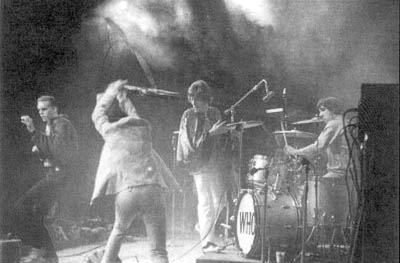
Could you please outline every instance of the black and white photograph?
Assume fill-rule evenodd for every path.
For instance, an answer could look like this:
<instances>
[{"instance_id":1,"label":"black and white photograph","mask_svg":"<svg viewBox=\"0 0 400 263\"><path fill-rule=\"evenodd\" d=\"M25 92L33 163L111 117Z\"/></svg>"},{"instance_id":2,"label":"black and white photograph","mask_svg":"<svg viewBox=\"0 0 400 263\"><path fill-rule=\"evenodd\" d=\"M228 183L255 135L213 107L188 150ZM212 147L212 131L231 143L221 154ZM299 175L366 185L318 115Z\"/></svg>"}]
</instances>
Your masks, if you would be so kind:
<instances>
[{"instance_id":1,"label":"black and white photograph","mask_svg":"<svg viewBox=\"0 0 400 263\"><path fill-rule=\"evenodd\" d=\"M399 261L399 0L18 0L0 0L0 263L393 263Z\"/></svg>"}]
</instances>

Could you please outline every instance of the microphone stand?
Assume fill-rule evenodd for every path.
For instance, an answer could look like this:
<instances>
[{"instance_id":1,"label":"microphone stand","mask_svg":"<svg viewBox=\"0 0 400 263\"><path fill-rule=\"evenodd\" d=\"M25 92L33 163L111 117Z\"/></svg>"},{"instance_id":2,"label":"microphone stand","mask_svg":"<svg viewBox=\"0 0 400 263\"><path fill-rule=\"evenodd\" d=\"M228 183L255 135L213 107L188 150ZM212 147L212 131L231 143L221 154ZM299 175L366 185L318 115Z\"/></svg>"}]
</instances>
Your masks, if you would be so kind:
<instances>
[{"instance_id":1,"label":"microphone stand","mask_svg":"<svg viewBox=\"0 0 400 263\"><path fill-rule=\"evenodd\" d=\"M259 82L253 87L236 102L227 109L224 112L225 115L230 114L230 118L231 124L235 122L236 109L247 97L258 89L262 83L266 83L267 82L263 79ZM239 148L238 146L239 156L239 164L238 171L239 169L238 182L237 189L235 194L238 197L242 188L242 179L241 175L242 169L242 159L243 137L243 132L244 130L242 125L240 125L237 130L238 132L238 140ZM226 207L226 224L229 224L229 219L230 211L228 201L228 195L226 192L225 197L227 206ZM228 237L227 229L225 229L225 236ZM232 139L232 131L230 134Z\"/></svg>"},{"instance_id":2,"label":"microphone stand","mask_svg":"<svg viewBox=\"0 0 400 263\"><path fill-rule=\"evenodd\" d=\"M235 121L236 109L250 94L254 92L259 88L261 84L267 82L263 79L253 87L236 102L223 112L225 113L223 114L229 114L230 112L230 119L231 123L234 123ZM239 172L238 189L237 193L239 193L241 188L242 188L241 175L240 177L242 166L241 161L242 163L242 151L243 133L243 129L241 126L239 129Z\"/></svg>"}]
</instances>

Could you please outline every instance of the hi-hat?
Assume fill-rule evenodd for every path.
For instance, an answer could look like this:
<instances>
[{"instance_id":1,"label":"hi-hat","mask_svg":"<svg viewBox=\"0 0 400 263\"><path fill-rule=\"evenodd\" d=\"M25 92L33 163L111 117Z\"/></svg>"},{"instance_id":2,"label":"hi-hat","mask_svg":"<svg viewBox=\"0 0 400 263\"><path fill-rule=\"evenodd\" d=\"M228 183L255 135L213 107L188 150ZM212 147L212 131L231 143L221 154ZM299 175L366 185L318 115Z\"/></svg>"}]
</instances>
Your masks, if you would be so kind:
<instances>
[{"instance_id":1,"label":"hi-hat","mask_svg":"<svg viewBox=\"0 0 400 263\"><path fill-rule=\"evenodd\" d=\"M294 125L304 124L319 123L324 121L319 117L314 117L311 119L299 121L292 123Z\"/></svg>"},{"instance_id":2,"label":"hi-hat","mask_svg":"<svg viewBox=\"0 0 400 263\"><path fill-rule=\"evenodd\" d=\"M291 138L297 138L312 139L317 137L316 134L307 132L305 132L297 130L286 130L284 131L278 131L272 132L276 135L281 135L285 134L286 137Z\"/></svg>"},{"instance_id":3,"label":"hi-hat","mask_svg":"<svg viewBox=\"0 0 400 263\"><path fill-rule=\"evenodd\" d=\"M227 127L230 128L234 129L239 127L243 129L251 128L260 126L264 123L261 121L256 121L252 120L254 121L243 121L231 123L226 124Z\"/></svg>"}]
</instances>

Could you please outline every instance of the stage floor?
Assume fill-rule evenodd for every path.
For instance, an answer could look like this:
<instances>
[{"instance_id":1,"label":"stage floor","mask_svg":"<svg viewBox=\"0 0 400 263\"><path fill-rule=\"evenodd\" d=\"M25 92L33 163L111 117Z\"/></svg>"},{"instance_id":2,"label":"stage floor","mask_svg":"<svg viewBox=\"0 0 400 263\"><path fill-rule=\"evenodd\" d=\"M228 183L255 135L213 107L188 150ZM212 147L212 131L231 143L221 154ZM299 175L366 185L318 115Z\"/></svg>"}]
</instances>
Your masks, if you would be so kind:
<instances>
[{"instance_id":1,"label":"stage floor","mask_svg":"<svg viewBox=\"0 0 400 263\"><path fill-rule=\"evenodd\" d=\"M233 245L229 246L223 251L219 253L213 253L203 254L198 235L194 233L192 234L183 236L179 235L168 239L167 244L167 249L170 263L255 263L260 263L261 260L250 259L239 255L238 251ZM120 253L120 257L123 263L150 263L150 261L146 238L140 237L128 242L123 243ZM83 257L98 247L103 247L105 242L102 243L94 244L56 251L59 257L59 263L83 263ZM323 258L314 258L307 256L304 262L311 263L336 263L345 262L345 260L333 259ZM271 263L276 263L275 258L271 258ZM293 262L286 259L285 263Z\"/></svg>"},{"instance_id":2,"label":"stage floor","mask_svg":"<svg viewBox=\"0 0 400 263\"><path fill-rule=\"evenodd\" d=\"M176 237L167 241L167 249L170 263L195 263L197 258L201 257L203 254L201 250L201 246L199 243L198 235L193 234L193 237ZM133 242L124 242L119 255L123 263L150 263L148 248L146 238L135 238ZM83 263L83 257L89 253L88 251L92 250L97 247L105 245L105 241L104 243L95 244L66 249L57 251L59 258L59 263Z\"/></svg>"},{"instance_id":3,"label":"stage floor","mask_svg":"<svg viewBox=\"0 0 400 263\"><path fill-rule=\"evenodd\" d=\"M229 248L219 253L213 253L205 254L196 259L196 263L217 263L215 262L222 263L258 263L262 262L260 260L256 260L243 257L243 256L239 255L238 250L233 248Z\"/></svg>"}]
</instances>

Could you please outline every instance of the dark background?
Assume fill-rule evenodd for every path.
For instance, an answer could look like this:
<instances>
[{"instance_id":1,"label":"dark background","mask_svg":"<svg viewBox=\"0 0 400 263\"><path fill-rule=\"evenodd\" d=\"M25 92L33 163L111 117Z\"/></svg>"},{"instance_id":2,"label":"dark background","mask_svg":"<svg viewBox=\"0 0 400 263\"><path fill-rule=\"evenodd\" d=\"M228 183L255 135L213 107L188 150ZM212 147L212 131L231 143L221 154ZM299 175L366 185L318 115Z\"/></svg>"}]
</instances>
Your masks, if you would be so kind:
<instances>
[{"instance_id":1,"label":"dark background","mask_svg":"<svg viewBox=\"0 0 400 263\"><path fill-rule=\"evenodd\" d=\"M148 1L144 6L146 12L156 18L161 30L152 35L126 31L129 25L121 25L127 34L130 44L136 45L135 38L144 41L136 47L148 62L158 87L181 93L183 98L190 83L198 79L205 79L214 89L214 104L221 110L226 109L262 79L267 79L269 88L275 91L276 96L266 104L261 99L264 94L262 89L251 95L239 108L237 119L265 121L266 130L255 128L245 134L245 162L256 153L270 155L275 147L271 132L277 130L280 116L264 114L267 108L282 107L281 92L287 88L289 121L294 121L311 118L316 113L315 103L322 96L335 96L344 101L346 108L358 106L361 83L399 83L399 48L398 33L399 11L398 1L351 0L291 1L268 1L276 21L269 25L257 22L244 13L234 12L222 1L202 0L182 1L191 20L182 27L176 22L173 1ZM6 214L9 206L40 177L40 163L31 153L31 143L25 128L18 120L21 115L30 114L39 125L35 99L43 93L52 93L62 104L62 111L70 117L79 132L81 151L78 175L72 185L66 186L63 198L66 216L78 217L85 213L84 208L90 197L102 143L89 118L95 103L95 94L104 90L108 83L118 78L127 79L134 85L150 86L134 54L119 41L114 32L106 31L102 15L107 14L107 7L112 6L113 1L41 0L2 0L1 95L1 215ZM177 130L182 111L189 106L185 100L141 97L134 97L140 114L152 122L155 148L170 165L173 159L171 140L172 132Z\"/></svg>"}]
</instances>

